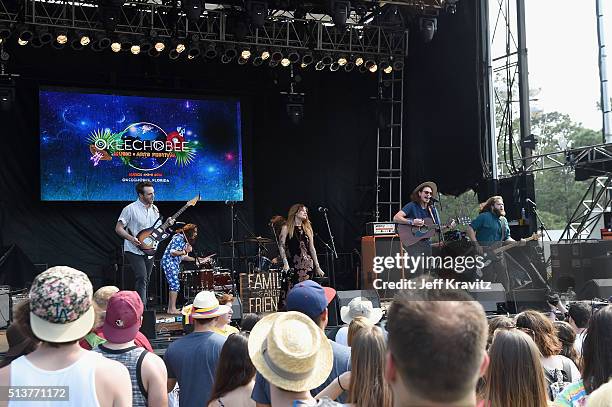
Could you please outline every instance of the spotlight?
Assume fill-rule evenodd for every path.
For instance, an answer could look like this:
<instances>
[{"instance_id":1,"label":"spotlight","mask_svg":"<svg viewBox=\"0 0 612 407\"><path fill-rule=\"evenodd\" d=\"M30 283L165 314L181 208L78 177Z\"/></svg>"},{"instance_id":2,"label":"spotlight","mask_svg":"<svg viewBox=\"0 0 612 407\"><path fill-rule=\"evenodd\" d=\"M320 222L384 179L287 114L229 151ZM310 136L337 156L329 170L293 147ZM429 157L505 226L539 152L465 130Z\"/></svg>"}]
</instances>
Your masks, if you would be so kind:
<instances>
[{"instance_id":1,"label":"spotlight","mask_svg":"<svg viewBox=\"0 0 612 407\"><path fill-rule=\"evenodd\" d=\"M346 57L347 56L341 55L340 56L337 61L337 63L341 66L345 66L348 61Z\"/></svg>"},{"instance_id":2,"label":"spotlight","mask_svg":"<svg viewBox=\"0 0 612 407\"><path fill-rule=\"evenodd\" d=\"M58 30L56 34L56 42L61 45L67 44L68 38L66 31L62 30Z\"/></svg>"},{"instance_id":3,"label":"spotlight","mask_svg":"<svg viewBox=\"0 0 612 407\"><path fill-rule=\"evenodd\" d=\"M272 54L271 55L271 59L277 63L281 61L283 59L283 55L281 51L279 50L274 50Z\"/></svg>"},{"instance_id":4,"label":"spotlight","mask_svg":"<svg viewBox=\"0 0 612 407\"><path fill-rule=\"evenodd\" d=\"M248 60L251 56L251 51L248 49L243 49L240 55L241 59L246 60Z\"/></svg>"},{"instance_id":5,"label":"spotlight","mask_svg":"<svg viewBox=\"0 0 612 407\"><path fill-rule=\"evenodd\" d=\"M284 58L280 61L280 62L283 67L288 67L291 63L291 61L286 57Z\"/></svg>"},{"instance_id":6,"label":"spotlight","mask_svg":"<svg viewBox=\"0 0 612 407\"><path fill-rule=\"evenodd\" d=\"M230 58L225 54L224 53L221 57L221 62L225 64L229 63L230 61L231 63L231 58Z\"/></svg>"},{"instance_id":7,"label":"spotlight","mask_svg":"<svg viewBox=\"0 0 612 407\"><path fill-rule=\"evenodd\" d=\"M234 59L237 55L237 51L233 46L229 46L225 49L224 56L230 60Z\"/></svg>"},{"instance_id":8,"label":"spotlight","mask_svg":"<svg viewBox=\"0 0 612 407\"><path fill-rule=\"evenodd\" d=\"M245 2L246 10L248 13L251 22L253 26L258 27L263 27L268 13L268 6L267 1L246 0Z\"/></svg>"},{"instance_id":9,"label":"spotlight","mask_svg":"<svg viewBox=\"0 0 612 407\"><path fill-rule=\"evenodd\" d=\"M191 60L195 59L195 56L194 56L190 54L188 54L187 57L187 59Z\"/></svg>"},{"instance_id":10,"label":"spotlight","mask_svg":"<svg viewBox=\"0 0 612 407\"><path fill-rule=\"evenodd\" d=\"M331 65L333 61L332 57L329 55L325 55L321 60L322 63L327 66L327 65Z\"/></svg>"},{"instance_id":11,"label":"spotlight","mask_svg":"<svg viewBox=\"0 0 612 407\"><path fill-rule=\"evenodd\" d=\"M315 69L318 71L320 71L324 69L325 68L325 64L321 61L318 61L315 65Z\"/></svg>"},{"instance_id":12,"label":"spotlight","mask_svg":"<svg viewBox=\"0 0 612 407\"><path fill-rule=\"evenodd\" d=\"M18 41L17 41L20 46L24 46L28 44L28 41L23 40L20 38L18 38Z\"/></svg>"},{"instance_id":13,"label":"spotlight","mask_svg":"<svg viewBox=\"0 0 612 407\"><path fill-rule=\"evenodd\" d=\"M363 65L364 61L363 57L358 56L358 57L355 58L355 66L359 67Z\"/></svg>"},{"instance_id":14,"label":"spotlight","mask_svg":"<svg viewBox=\"0 0 612 407\"><path fill-rule=\"evenodd\" d=\"M348 61L344 66L345 71L347 72L351 72L354 68L355 67L355 63L354 62Z\"/></svg>"},{"instance_id":15,"label":"spotlight","mask_svg":"<svg viewBox=\"0 0 612 407\"><path fill-rule=\"evenodd\" d=\"M82 47L86 46L90 44L91 40L88 34L82 31L77 31L76 34L77 37L79 42Z\"/></svg>"},{"instance_id":16,"label":"spotlight","mask_svg":"<svg viewBox=\"0 0 612 407\"><path fill-rule=\"evenodd\" d=\"M20 25L17 29L18 35L18 43L21 45L26 45L28 42L32 40L33 36L34 36L32 31L24 25Z\"/></svg>"},{"instance_id":17,"label":"spotlight","mask_svg":"<svg viewBox=\"0 0 612 407\"><path fill-rule=\"evenodd\" d=\"M50 32L46 31L44 31L40 33L39 38L42 44L45 45L46 45L52 42L53 40L53 36Z\"/></svg>"},{"instance_id":18,"label":"spotlight","mask_svg":"<svg viewBox=\"0 0 612 407\"><path fill-rule=\"evenodd\" d=\"M120 43L117 41L113 41L110 46L110 47L113 52L117 53L121 51L121 43Z\"/></svg>"},{"instance_id":19,"label":"spotlight","mask_svg":"<svg viewBox=\"0 0 612 407\"><path fill-rule=\"evenodd\" d=\"M194 44L189 49L187 55L189 59L194 59L200 56L200 50L198 46Z\"/></svg>"},{"instance_id":20,"label":"spotlight","mask_svg":"<svg viewBox=\"0 0 612 407\"><path fill-rule=\"evenodd\" d=\"M253 64L254 66L258 66L262 65L263 61L263 59L259 56L258 56L253 59Z\"/></svg>"},{"instance_id":21,"label":"spotlight","mask_svg":"<svg viewBox=\"0 0 612 407\"><path fill-rule=\"evenodd\" d=\"M390 74L393 70L393 68L389 65L388 65L383 68L382 69L385 74Z\"/></svg>"},{"instance_id":22,"label":"spotlight","mask_svg":"<svg viewBox=\"0 0 612 407\"><path fill-rule=\"evenodd\" d=\"M304 64L307 66L314 62L314 58L312 54L313 53L306 53L302 58L302 64Z\"/></svg>"},{"instance_id":23,"label":"spotlight","mask_svg":"<svg viewBox=\"0 0 612 407\"><path fill-rule=\"evenodd\" d=\"M186 48L185 43L183 39L174 39L172 42L173 47L176 51L179 54L185 51Z\"/></svg>"},{"instance_id":24,"label":"spotlight","mask_svg":"<svg viewBox=\"0 0 612 407\"><path fill-rule=\"evenodd\" d=\"M147 53L152 47L152 45L149 39L146 38L141 42L140 47L140 51L144 53Z\"/></svg>"},{"instance_id":25,"label":"spotlight","mask_svg":"<svg viewBox=\"0 0 612 407\"><path fill-rule=\"evenodd\" d=\"M341 65L337 62L335 62L330 65L330 71L334 72L339 70L340 66Z\"/></svg>"},{"instance_id":26,"label":"spotlight","mask_svg":"<svg viewBox=\"0 0 612 407\"><path fill-rule=\"evenodd\" d=\"M132 45L130 49L131 53L135 55L137 55L141 52L141 48L140 45Z\"/></svg>"},{"instance_id":27,"label":"spotlight","mask_svg":"<svg viewBox=\"0 0 612 407\"><path fill-rule=\"evenodd\" d=\"M159 53L163 51L165 48L165 44L161 40L157 40L157 41L154 45L154 49Z\"/></svg>"},{"instance_id":28,"label":"spotlight","mask_svg":"<svg viewBox=\"0 0 612 407\"><path fill-rule=\"evenodd\" d=\"M378 69L378 65L375 63L367 69L372 73L375 73Z\"/></svg>"},{"instance_id":29,"label":"spotlight","mask_svg":"<svg viewBox=\"0 0 612 407\"><path fill-rule=\"evenodd\" d=\"M91 50L95 52L99 52L102 51L101 46L100 48L100 43L98 41L94 41L91 45Z\"/></svg>"},{"instance_id":30,"label":"spotlight","mask_svg":"<svg viewBox=\"0 0 612 407\"><path fill-rule=\"evenodd\" d=\"M128 38L122 38L120 42L121 44L121 49L124 50L131 50L132 45L133 45L132 41Z\"/></svg>"},{"instance_id":31,"label":"spotlight","mask_svg":"<svg viewBox=\"0 0 612 407\"><path fill-rule=\"evenodd\" d=\"M44 45L40 39L40 37L34 37L31 42L30 42L32 46L36 48L40 48Z\"/></svg>"},{"instance_id":32,"label":"spotlight","mask_svg":"<svg viewBox=\"0 0 612 407\"><path fill-rule=\"evenodd\" d=\"M296 63L300 60L300 56L298 52L295 50L291 50L288 56L289 61L292 63Z\"/></svg>"},{"instance_id":33,"label":"spotlight","mask_svg":"<svg viewBox=\"0 0 612 407\"><path fill-rule=\"evenodd\" d=\"M243 65L247 63L248 63L248 59L240 58L238 59L238 63L239 65Z\"/></svg>"},{"instance_id":34,"label":"spotlight","mask_svg":"<svg viewBox=\"0 0 612 407\"><path fill-rule=\"evenodd\" d=\"M78 51L80 51L85 47L81 44L80 40L81 39L77 37L72 40L70 46L71 44L71 48Z\"/></svg>"},{"instance_id":35,"label":"spotlight","mask_svg":"<svg viewBox=\"0 0 612 407\"><path fill-rule=\"evenodd\" d=\"M180 54L176 49L171 49L169 53L169 58L173 60L179 59L178 58Z\"/></svg>"},{"instance_id":36,"label":"spotlight","mask_svg":"<svg viewBox=\"0 0 612 407\"><path fill-rule=\"evenodd\" d=\"M392 65L394 70L399 71L403 70L404 66L404 61L403 61L399 59L397 60L395 60Z\"/></svg>"},{"instance_id":37,"label":"spotlight","mask_svg":"<svg viewBox=\"0 0 612 407\"><path fill-rule=\"evenodd\" d=\"M160 53L159 51L158 51L153 47L149 49L148 54L151 57L159 57Z\"/></svg>"},{"instance_id":38,"label":"spotlight","mask_svg":"<svg viewBox=\"0 0 612 407\"><path fill-rule=\"evenodd\" d=\"M268 60L266 59L270 58L270 53L267 49L262 47L258 47L257 49L257 53L259 57L263 60Z\"/></svg>"},{"instance_id":39,"label":"spotlight","mask_svg":"<svg viewBox=\"0 0 612 407\"><path fill-rule=\"evenodd\" d=\"M302 69L306 69L309 65L302 62L300 65L300 66Z\"/></svg>"},{"instance_id":40,"label":"spotlight","mask_svg":"<svg viewBox=\"0 0 612 407\"><path fill-rule=\"evenodd\" d=\"M342 0L329 0L330 15L335 25L341 28L346 26L346 21L350 14L351 6L350 1Z\"/></svg>"},{"instance_id":41,"label":"spotlight","mask_svg":"<svg viewBox=\"0 0 612 407\"><path fill-rule=\"evenodd\" d=\"M376 65L376 62L373 60L369 59L364 63L364 67L369 70L372 66Z\"/></svg>"},{"instance_id":42,"label":"spotlight","mask_svg":"<svg viewBox=\"0 0 612 407\"><path fill-rule=\"evenodd\" d=\"M424 42L428 43L432 41L434 36L437 31L437 18L433 17L421 17L419 20L419 25L421 36Z\"/></svg>"},{"instance_id":43,"label":"spotlight","mask_svg":"<svg viewBox=\"0 0 612 407\"><path fill-rule=\"evenodd\" d=\"M212 43L207 46L204 54L206 58L210 59L214 59L217 55L217 52L215 44Z\"/></svg>"}]
</instances>

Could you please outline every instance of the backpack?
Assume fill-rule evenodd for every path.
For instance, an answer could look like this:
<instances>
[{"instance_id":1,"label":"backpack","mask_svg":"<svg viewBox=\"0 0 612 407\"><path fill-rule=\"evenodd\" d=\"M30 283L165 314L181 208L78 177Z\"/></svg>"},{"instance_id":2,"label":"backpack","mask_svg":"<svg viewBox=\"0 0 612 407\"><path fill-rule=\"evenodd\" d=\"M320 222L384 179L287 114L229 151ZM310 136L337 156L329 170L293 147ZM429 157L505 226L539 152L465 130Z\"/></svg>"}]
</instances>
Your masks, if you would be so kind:
<instances>
[{"instance_id":1,"label":"backpack","mask_svg":"<svg viewBox=\"0 0 612 407\"><path fill-rule=\"evenodd\" d=\"M554 369L550 371L544 368L545 373L545 377L547 382L548 391L550 400L554 401L558 394L560 394L566 387L572 383L572 378L571 365L567 359L563 359L562 364L562 370Z\"/></svg>"}]
</instances>

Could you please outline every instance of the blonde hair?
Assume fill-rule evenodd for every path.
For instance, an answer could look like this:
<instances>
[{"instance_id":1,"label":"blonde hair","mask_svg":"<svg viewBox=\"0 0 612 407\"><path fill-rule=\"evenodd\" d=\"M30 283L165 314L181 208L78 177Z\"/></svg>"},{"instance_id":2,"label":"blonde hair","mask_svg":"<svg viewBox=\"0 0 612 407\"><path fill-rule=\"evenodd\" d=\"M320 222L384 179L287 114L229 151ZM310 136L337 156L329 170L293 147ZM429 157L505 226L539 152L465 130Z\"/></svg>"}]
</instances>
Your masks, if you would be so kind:
<instances>
[{"instance_id":1,"label":"blonde hair","mask_svg":"<svg viewBox=\"0 0 612 407\"><path fill-rule=\"evenodd\" d=\"M381 329L374 325L370 325L360 329L353 341L351 352L351 375L349 391L349 402L354 403L356 407L391 407L392 403L392 392L389 384L384 378L384 367L386 351L386 343Z\"/></svg>"},{"instance_id":2,"label":"blonde hair","mask_svg":"<svg viewBox=\"0 0 612 407\"><path fill-rule=\"evenodd\" d=\"M297 212L306 207L304 204L298 203L291 206L289 210L286 223L287 227L288 237L292 239L293 235L295 224L295 219ZM313 238L313 230L309 219L308 218L302 221L302 226L304 231L311 241Z\"/></svg>"},{"instance_id":3,"label":"blonde hair","mask_svg":"<svg viewBox=\"0 0 612 407\"><path fill-rule=\"evenodd\" d=\"M108 300L116 293L121 290L115 286L103 286L96 291L93 296L93 303L95 314L95 318L94 329L99 327L103 325L105 317Z\"/></svg>"},{"instance_id":4,"label":"blonde hair","mask_svg":"<svg viewBox=\"0 0 612 407\"><path fill-rule=\"evenodd\" d=\"M358 333L362 329L374 325L368 318L361 316L356 316L351 322L348 327L347 342L348 346L350 347L354 338Z\"/></svg>"},{"instance_id":5,"label":"blonde hair","mask_svg":"<svg viewBox=\"0 0 612 407\"><path fill-rule=\"evenodd\" d=\"M501 196L493 196L489 198L484 202L480 204L480 208L479 213L482 213L491 211L491 207L495 202L499 200L503 201L503 197Z\"/></svg>"}]
</instances>

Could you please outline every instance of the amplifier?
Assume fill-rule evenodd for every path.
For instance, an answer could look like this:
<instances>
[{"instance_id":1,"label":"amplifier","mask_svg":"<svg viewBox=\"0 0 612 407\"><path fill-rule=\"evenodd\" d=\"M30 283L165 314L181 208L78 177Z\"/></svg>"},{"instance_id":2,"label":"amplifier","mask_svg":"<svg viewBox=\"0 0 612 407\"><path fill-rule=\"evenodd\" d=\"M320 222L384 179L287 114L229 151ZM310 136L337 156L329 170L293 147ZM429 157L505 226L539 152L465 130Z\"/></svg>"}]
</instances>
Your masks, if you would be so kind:
<instances>
[{"instance_id":1,"label":"amplifier","mask_svg":"<svg viewBox=\"0 0 612 407\"><path fill-rule=\"evenodd\" d=\"M389 235L396 235L396 224L393 222L367 222L366 225L366 235L374 236Z\"/></svg>"}]
</instances>

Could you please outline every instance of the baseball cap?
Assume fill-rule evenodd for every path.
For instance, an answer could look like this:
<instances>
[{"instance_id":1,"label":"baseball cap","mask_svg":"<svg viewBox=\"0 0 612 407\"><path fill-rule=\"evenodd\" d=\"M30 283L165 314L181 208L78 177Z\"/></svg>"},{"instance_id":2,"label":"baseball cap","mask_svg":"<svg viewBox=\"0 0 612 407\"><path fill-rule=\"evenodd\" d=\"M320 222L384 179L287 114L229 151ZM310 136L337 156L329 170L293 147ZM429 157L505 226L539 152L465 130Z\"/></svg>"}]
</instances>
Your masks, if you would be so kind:
<instances>
[{"instance_id":1,"label":"baseball cap","mask_svg":"<svg viewBox=\"0 0 612 407\"><path fill-rule=\"evenodd\" d=\"M295 285L288 293L286 303L287 307L287 311L296 311L301 312L313 319L321 315L336 295L336 290L329 287L323 287L319 284L311 280L306 280Z\"/></svg>"},{"instance_id":2,"label":"baseball cap","mask_svg":"<svg viewBox=\"0 0 612 407\"><path fill-rule=\"evenodd\" d=\"M30 322L32 331L36 337L43 341L54 343L62 343L71 342L82 338L89 333L93 326L95 313L92 304L93 289L91 283L86 274L73 268L65 266L57 266L49 269L40 274L34 279L29 293L30 305Z\"/></svg>"},{"instance_id":3,"label":"baseball cap","mask_svg":"<svg viewBox=\"0 0 612 407\"><path fill-rule=\"evenodd\" d=\"M109 342L116 343L123 343L128 342L134 339L141 326L141 318L144 308L141 298L136 291L120 291L111 296L108 301L104 323L102 329L105 337Z\"/></svg>"}]
</instances>

